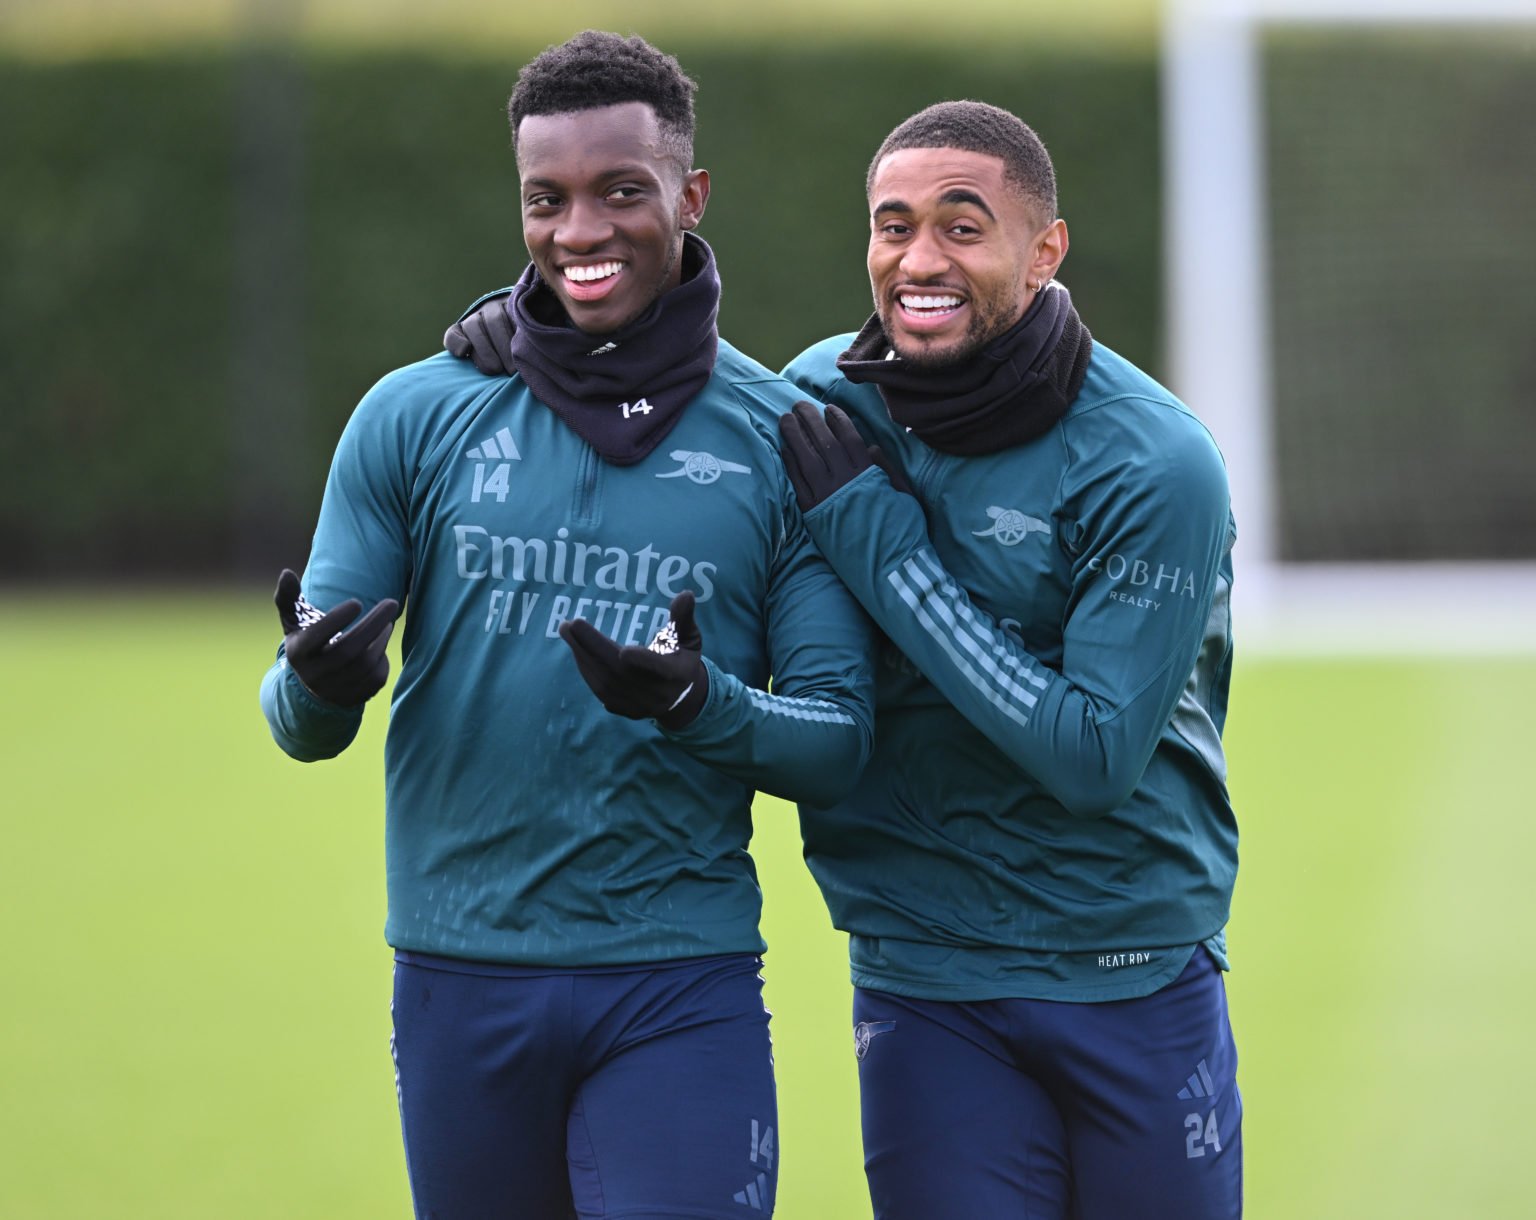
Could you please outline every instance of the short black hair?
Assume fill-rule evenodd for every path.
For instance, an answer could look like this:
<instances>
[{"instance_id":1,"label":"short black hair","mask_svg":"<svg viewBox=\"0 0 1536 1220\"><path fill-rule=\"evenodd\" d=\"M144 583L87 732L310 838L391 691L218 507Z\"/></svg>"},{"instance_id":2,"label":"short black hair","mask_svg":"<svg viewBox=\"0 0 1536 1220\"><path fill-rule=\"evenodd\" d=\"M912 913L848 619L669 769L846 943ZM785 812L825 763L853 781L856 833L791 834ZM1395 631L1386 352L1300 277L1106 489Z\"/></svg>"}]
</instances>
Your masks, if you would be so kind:
<instances>
[{"instance_id":1,"label":"short black hair","mask_svg":"<svg viewBox=\"0 0 1536 1220\"><path fill-rule=\"evenodd\" d=\"M1003 160L1005 181L1013 185L1042 216L1043 221L1055 220L1057 213L1056 181L1052 162L1040 138L1033 129L1009 111L983 102L963 100L935 103L904 121L887 136L870 164L866 179L866 195L872 190L877 167L886 156L901 150L949 148L995 156Z\"/></svg>"},{"instance_id":2,"label":"short black hair","mask_svg":"<svg viewBox=\"0 0 1536 1220\"><path fill-rule=\"evenodd\" d=\"M679 161L683 173L692 167L695 122L693 100L697 85L682 70L676 58L659 50L637 35L627 37L604 31L586 30L565 43L549 47L522 68L509 100L508 114L515 153L519 124L526 116L564 114L636 101L649 105L655 113L666 150Z\"/></svg>"}]
</instances>

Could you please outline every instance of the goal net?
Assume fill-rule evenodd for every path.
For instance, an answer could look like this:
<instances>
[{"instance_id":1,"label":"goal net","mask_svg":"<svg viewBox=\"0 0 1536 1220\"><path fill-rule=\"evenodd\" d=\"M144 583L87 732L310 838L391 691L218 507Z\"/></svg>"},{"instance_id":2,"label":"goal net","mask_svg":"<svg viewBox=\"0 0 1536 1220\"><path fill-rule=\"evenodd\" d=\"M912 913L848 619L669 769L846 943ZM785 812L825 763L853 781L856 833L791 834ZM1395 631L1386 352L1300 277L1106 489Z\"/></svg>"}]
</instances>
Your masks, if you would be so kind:
<instances>
[{"instance_id":1,"label":"goal net","mask_svg":"<svg viewBox=\"0 0 1536 1220\"><path fill-rule=\"evenodd\" d=\"M1165 29L1165 210L1171 382L1214 431L1227 457L1239 530L1235 599L1244 632L1287 647L1536 648L1536 45L1536 0L1170 0Z\"/></svg>"}]
</instances>

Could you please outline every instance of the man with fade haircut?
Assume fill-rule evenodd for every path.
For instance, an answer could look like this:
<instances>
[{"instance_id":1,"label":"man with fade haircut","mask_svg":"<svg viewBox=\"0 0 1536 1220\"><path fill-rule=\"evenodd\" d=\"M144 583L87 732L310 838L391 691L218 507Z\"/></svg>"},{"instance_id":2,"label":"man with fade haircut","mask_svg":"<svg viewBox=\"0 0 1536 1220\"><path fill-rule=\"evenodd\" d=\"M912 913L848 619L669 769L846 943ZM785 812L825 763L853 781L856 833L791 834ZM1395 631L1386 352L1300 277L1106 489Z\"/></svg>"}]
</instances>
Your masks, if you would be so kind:
<instances>
[{"instance_id":1,"label":"man with fade haircut","mask_svg":"<svg viewBox=\"0 0 1536 1220\"><path fill-rule=\"evenodd\" d=\"M878 1220L1212 1220L1241 1214L1241 1103L1222 975L1237 842L1221 741L1232 661L1228 604L1234 534L1224 462L1206 429L1168 390L1091 337L1055 276L1069 247L1050 158L1034 132L1011 113L976 101L935 104L894 129L867 172L871 228L867 262L876 311L860 331L815 344L784 371L826 410L803 401L782 419L784 457L812 538L885 635L877 676L875 752L852 793L827 809L802 808L807 858L839 927L849 931L866 1168Z\"/></svg>"},{"instance_id":2,"label":"man with fade haircut","mask_svg":"<svg viewBox=\"0 0 1536 1220\"><path fill-rule=\"evenodd\" d=\"M388 671L383 649L400 604L407 609L386 750L387 941L396 949L393 1052L415 1214L435 1220L726 1217L772 1213L779 1162L772 1054L761 988L760 894L748 846L755 789L819 807L845 797L871 748L871 626L811 543L777 453L777 422L799 391L717 337L718 280L710 247L694 234L709 195L708 173L692 168L693 86L675 60L639 39L589 31L538 56L522 70L508 106L530 264L513 288L473 321L504 342L515 375L491 377L444 353L389 373L361 401L337 447L304 580L284 571L276 598L285 639L261 695L275 740L296 759L329 758L348 746Z\"/></svg>"}]
</instances>

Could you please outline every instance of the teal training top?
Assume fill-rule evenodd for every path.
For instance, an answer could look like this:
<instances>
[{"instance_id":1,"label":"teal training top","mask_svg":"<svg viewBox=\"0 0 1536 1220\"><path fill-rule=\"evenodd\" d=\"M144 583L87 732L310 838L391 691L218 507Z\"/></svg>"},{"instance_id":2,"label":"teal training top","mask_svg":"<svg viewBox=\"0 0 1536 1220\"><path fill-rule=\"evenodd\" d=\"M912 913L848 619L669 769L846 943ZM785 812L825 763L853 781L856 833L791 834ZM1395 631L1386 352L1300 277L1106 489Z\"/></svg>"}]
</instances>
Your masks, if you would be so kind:
<instances>
[{"instance_id":1,"label":"teal training top","mask_svg":"<svg viewBox=\"0 0 1536 1220\"><path fill-rule=\"evenodd\" d=\"M810 542L777 453L776 418L800 396L790 385L722 341L712 377L655 451L633 466L608 465L516 377L488 377L444 353L388 374L364 397L344 431L332 464L303 588L321 610L348 599L400 598L406 608L386 746L387 941L394 947L487 962L573 967L643 962L764 949L758 929L761 899L748 849L754 788L818 806L846 796L870 750L873 649L869 622ZM557 624L578 616L625 644L645 645L667 620L670 600L683 589L693 589L711 690L698 719L677 733L607 713L582 679ZM303 761L333 757L353 740L363 712L321 703L300 684L280 655L263 682L260 701L279 746Z\"/></svg>"},{"instance_id":2,"label":"teal training top","mask_svg":"<svg viewBox=\"0 0 1536 1220\"><path fill-rule=\"evenodd\" d=\"M918 498L894 492L884 472L872 467L805 515L811 535L886 636L877 676L875 751L854 792L828 810L801 810L807 858L839 927L850 931L853 980L862 986L925 998L1107 1000L1148 994L1176 976L1202 941L1225 966L1223 936L1236 869L1237 830L1227 794L1221 737L1230 675L1230 551L1234 536L1224 464L1205 427L1166 389L1097 343L1080 394L1064 417L1038 440L988 456L954 457L933 450L891 420L876 386L849 383L834 366L849 334L814 345L784 371L812 397L842 406L903 470Z\"/></svg>"}]
</instances>

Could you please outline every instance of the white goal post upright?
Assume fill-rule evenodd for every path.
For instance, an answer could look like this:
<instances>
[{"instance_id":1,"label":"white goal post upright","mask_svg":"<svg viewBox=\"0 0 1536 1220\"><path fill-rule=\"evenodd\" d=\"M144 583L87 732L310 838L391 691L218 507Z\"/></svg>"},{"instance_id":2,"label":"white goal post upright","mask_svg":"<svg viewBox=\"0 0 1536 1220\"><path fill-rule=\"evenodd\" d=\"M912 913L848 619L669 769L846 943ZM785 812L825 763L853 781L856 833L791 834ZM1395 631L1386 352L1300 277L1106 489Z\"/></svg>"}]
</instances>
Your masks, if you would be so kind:
<instances>
[{"instance_id":1,"label":"white goal post upright","mask_svg":"<svg viewBox=\"0 0 1536 1220\"><path fill-rule=\"evenodd\" d=\"M1211 428L1227 460L1239 533L1234 594L1235 620L1244 640L1287 650L1530 650L1536 647L1536 563L1287 563L1280 556L1268 301L1266 182L1261 35L1272 26L1471 26L1497 22L1536 29L1536 0L1165 0L1162 53L1164 249L1169 382ZM1456 630L1476 589L1476 631Z\"/></svg>"}]
</instances>

